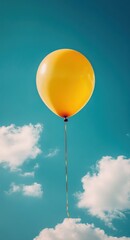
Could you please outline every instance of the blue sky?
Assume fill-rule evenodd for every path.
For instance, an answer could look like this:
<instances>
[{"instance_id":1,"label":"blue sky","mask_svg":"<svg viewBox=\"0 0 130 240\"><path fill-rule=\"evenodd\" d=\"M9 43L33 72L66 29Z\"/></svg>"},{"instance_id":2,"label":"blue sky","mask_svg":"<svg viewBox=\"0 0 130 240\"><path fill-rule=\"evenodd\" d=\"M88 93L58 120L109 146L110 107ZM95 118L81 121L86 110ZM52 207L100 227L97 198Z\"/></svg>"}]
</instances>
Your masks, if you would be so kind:
<instances>
[{"instance_id":1,"label":"blue sky","mask_svg":"<svg viewBox=\"0 0 130 240\"><path fill-rule=\"evenodd\" d=\"M130 110L129 106L130 100L129 61L130 40L129 15L130 5L128 0L120 1L105 1L101 0L83 1L44 0L32 1L12 1L6 0L0 3L0 23L1 27L0 48L0 117L1 123L0 132L0 234L2 239L11 240L30 240L38 236L38 240L51 239L46 236L38 235L44 229L54 228L58 224L62 225L64 234L71 238L71 231L66 233L67 221L63 222L66 217L65 206L64 143L63 121L47 109L38 95L36 87L36 72L39 64L48 53L61 48L71 48L81 52L89 59L93 66L95 72L96 82L95 90L91 99L84 109L70 119L68 123L69 169L69 188L70 210L72 219L80 218L83 224L93 224L104 231L107 236L125 237L130 240L130 218L129 214L130 206L130 123ZM72 220L71 224L80 228L82 223ZM52 239L58 239L59 230L55 231ZM87 239L77 234L79 240ZM89 202L89 197L96 200ZM91 239L96 240L93 234ZM87 227L90 231L91 225ZM99 169L95 169L97 164Z\"/></svg>"}]
</instances>

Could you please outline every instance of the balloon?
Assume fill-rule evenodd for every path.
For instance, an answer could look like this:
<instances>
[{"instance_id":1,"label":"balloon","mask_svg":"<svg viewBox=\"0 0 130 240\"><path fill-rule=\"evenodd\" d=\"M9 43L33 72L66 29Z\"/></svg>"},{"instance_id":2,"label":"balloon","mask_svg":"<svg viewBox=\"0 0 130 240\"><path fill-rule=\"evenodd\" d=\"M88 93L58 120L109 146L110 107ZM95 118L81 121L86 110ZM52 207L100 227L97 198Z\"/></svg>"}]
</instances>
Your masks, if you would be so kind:
<instances>
[{"instance_id":1,"label":"balloon","mask_svg":"<svg viewBox=\"0 0 130 240\"><path fill-rule=\"evenodd\" d=\"M43 60L39 66L37 73L36 80L37 87L40 97L50 110L60 117L67 118L72 116L82 109L89 100L91 96L94 89L95 82L95 78L93 69L90 63L84 55L77 51L70 49L61 49L53 52L47 55Z\"/></svg>"}]
</instances>

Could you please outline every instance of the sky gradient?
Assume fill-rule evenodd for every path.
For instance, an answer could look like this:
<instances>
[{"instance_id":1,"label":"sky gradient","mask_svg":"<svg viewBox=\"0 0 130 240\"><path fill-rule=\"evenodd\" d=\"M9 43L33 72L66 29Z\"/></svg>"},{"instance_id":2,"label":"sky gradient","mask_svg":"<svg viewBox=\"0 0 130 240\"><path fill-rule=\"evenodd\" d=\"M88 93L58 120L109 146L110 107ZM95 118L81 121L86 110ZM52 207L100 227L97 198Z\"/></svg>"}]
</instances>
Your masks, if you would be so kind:
<instances>
[{"instance_id":1,"label":"sky gradient","mask_svg":"<svg viewBox=\"0 0 130 240\"><path fill-rule=\"evenodd\" d=\"M130 60L129 54L130 48L130 29L129 25L130 19L130 4L128 0L120 1L105 1L101 0L83 1L33 0L26 1L6 0L0 3L0 24L1 28L0 47L0 150L0 239L27 240L34 239L44 228L54 228L57 224L62 223L66 217L65 206L65 182L64 159L64 140L63 121L54 114L44 105L39 96L36 87L36 74L39 64L47 54L57 49L64 48L74 49L84 54L89 60L94 68L96 81L95 89L92 97L88 104L77 114L71 118L68 123L69 175L69 196L71 217L75 219L80 218L82 223L94 224L96 228L104 230L106 236L126 237L130 240L130 218L129 214L130 208L130 111L130 82L129 78ZM96 199L95 203L88 202L88 197ZM103 214L107 211L111 221L106 222L107 216ZM93 184L95 173L97 185L94 189ZM99 187L98 183L106 183L107 186ZM72 225L77 226L77 220L72 220ZM63 222L63 229L66 227L67 222ZM102 198L98 198L98 190ZM79 196L85 199L83 203ZM120 214L119 220L115 217ZM100 205L100 211L96 211ZM90 191L86 190L88 185ZM86 240L81 236L81 240Z\"/></svg>"}]
</instances>

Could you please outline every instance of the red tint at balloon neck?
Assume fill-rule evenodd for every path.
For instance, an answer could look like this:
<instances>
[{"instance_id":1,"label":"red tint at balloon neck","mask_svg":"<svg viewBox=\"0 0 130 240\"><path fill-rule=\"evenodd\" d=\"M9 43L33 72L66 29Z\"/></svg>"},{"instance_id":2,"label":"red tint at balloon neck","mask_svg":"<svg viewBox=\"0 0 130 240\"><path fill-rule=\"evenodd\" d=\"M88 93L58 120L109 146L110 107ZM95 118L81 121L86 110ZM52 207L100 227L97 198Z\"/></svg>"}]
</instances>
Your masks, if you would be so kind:
<instances>
[{"instance_id":1,"label":"red tint at balloon neck","mask_svg":"<svg viewBox=\"0 0 130 240\"><path fill-rule=\"evenodd\" d=\"M64 122L67 122L68 120L69 114L59 114L63 119L64 117Z\"/></svg>"}]
</instances>

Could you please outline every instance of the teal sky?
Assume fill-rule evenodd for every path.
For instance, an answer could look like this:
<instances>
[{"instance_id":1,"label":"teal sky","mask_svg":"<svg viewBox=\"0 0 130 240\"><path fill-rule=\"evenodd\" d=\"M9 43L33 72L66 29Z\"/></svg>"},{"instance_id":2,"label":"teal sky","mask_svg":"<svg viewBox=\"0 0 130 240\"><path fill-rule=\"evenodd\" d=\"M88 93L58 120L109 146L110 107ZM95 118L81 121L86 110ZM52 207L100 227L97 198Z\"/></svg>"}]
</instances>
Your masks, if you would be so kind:
<instances>
[{"instance_id":1,"label":"teal sky","mask_svg":"<svg viewBox=\"0 0 130 240\"><path fill-rule=\"evenodd\" d=\"M0 3L0 107L0 118L1 126L8 126L14 124L21 127L30 124L34 125L38 123L43 124L43 130L40 134L38 145L42 152L33 160L29 158L20 168L22 172L32 172L37 162L40 168L35 169L35 177L21 177L19 171L12 171L2 163L0 166L0 233L1 239L10 240L30 240L37 236L42 229L53 227L60 223L66 218L65 205L65 182L64 159L64 125L63 121L51 112L42 102L37 92L36 85L36 74L38 66L44 57L49 53L57 49L64 48L70 48L81 52L89 59L93 66L95 72L96 82L94 93L91 99L84 109L70 119L68 123L69 172L69 188L70 210L72 218L81 218L83 223L94 223L96 227L103 229L107 235L119 237L125 236L130 238L130 217L129 213L130 207L130 199L127 212L125 208L125 218L115 219L112 221L116 231L109 227L100 218L90 215L86 209L81 209L76 206L78 201L74 195L77 192L83 192L81 180L88 172L92 172L92 167L104 156L110 156L113 158L120 156L125 156L128 160L130 156L130 82L129 78L130 60L129 54L130 48L130 29L129 25L130 19L130 4L128 0L120 1L113 0L108 1L98 0L87 1L49 0L37 0L27 1L5 0ZM21 192L9 193L11 184L14 183L18 186L29 185L35 183L41 184L43 193L42 197L37 197L23 196ZM47 157L48 153L53 153L55 156ZM0 154L0 163L2 158Z\"/></svg>"}]
</instances>

